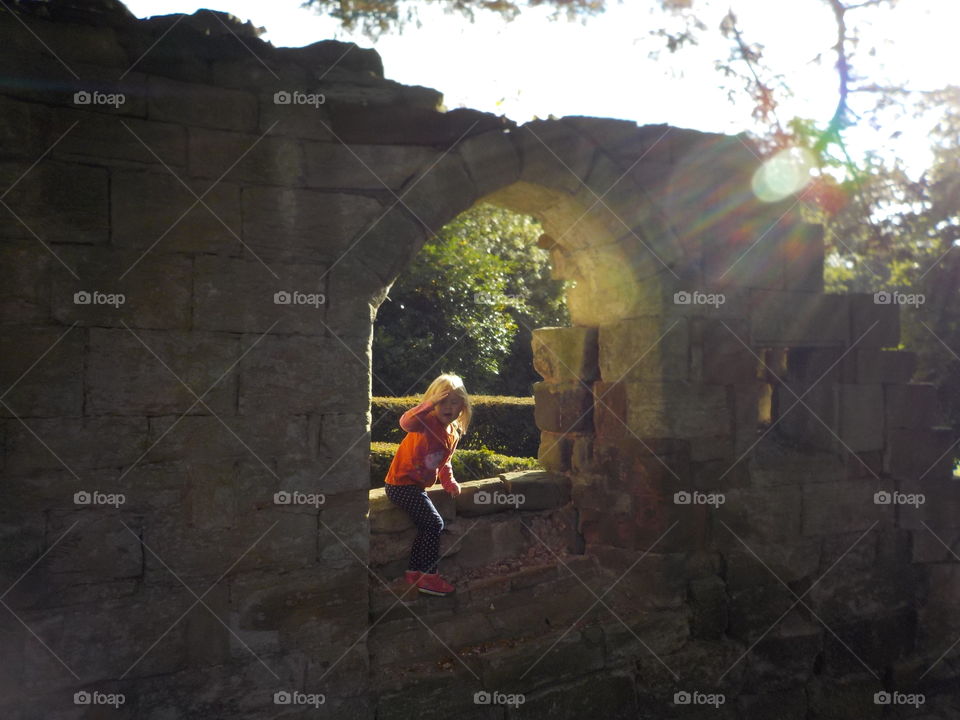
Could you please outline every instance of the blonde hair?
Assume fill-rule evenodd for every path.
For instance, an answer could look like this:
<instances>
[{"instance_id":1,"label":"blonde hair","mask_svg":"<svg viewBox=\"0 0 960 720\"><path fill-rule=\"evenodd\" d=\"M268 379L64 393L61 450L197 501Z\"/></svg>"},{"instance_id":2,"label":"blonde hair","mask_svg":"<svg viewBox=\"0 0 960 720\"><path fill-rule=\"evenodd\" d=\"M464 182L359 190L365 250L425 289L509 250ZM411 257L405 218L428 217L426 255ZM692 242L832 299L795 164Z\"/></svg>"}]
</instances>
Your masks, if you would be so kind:
<instances>
[{"instance_id":1,"label":"blonde hair","mask_svg":"<svg viewBox=\"0 0 960 720\"><path fill-rule=\"evenodd\" d=\"M460 397L464 403L459 415L454 421L461 436L465 434L472 418L472 405L468 394L460 376L454 374L444 373L433 380L423 395L422 401L430 400L438 402L441 397L448 393L453 393Z\"/></svg>"}]
</instances>

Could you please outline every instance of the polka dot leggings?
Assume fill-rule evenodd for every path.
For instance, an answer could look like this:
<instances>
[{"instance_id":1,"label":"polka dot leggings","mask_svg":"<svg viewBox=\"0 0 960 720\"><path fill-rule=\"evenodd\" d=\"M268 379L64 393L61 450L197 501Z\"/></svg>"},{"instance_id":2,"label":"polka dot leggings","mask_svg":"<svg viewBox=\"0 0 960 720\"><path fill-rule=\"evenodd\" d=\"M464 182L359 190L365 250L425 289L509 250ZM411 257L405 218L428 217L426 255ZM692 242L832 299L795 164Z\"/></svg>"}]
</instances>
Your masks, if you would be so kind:
<instances>
[{"instance_id":1,"label":"polka dot leggings","mask_svg":"<svg viewBox=\"0 0 960 720\"><path fill-rule=\"evenodd\" d=\"M442 518L425 491L418 485L397 485L385 484L385 492L389 499L408 513L419 531L412 545L408 569L428 573L436 573L439 556L439 544L440 534L444 527Z\"/></svg>"}]
</instances>

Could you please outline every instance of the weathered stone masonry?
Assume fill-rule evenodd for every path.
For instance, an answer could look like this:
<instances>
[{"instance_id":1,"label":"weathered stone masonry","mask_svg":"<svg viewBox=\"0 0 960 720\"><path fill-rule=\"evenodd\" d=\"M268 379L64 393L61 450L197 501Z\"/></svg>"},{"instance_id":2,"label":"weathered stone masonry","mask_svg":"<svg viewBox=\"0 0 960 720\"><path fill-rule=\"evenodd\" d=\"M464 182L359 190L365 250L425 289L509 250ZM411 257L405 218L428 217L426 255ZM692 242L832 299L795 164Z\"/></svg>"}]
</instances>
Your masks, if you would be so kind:
<instances>
[{"instance_id":1,"label":"weathered stone masonry","mask_svg":"<svg viewBox=\"0 0 960 720\"><path fill-rule=\"evenodd\" d=\"M333 42L278 50L227 17L206 12L138 21L107 1L0 10L0 172L3 323L0 518L0 714L9 718L85 717L74 692L124 693L117 715L130 718L314 716L344 717L658 717L881 717L876 691L925 692L928 717L955 717L959 504L933 388L911 382L916 357L899 349L899 309L862 297L823 294L823 233L798 219L794 198L764 206L749 190L758 159L745 139L585 117L516 124L471 110L440 111L437 91L389 82L376 53ZM574 326L535 332L536 413L546 474L518 474L472 484L457 502L442 502L451 567L474 568L552 542L552 562L465 582L454 596L401 606L383 585L400 571L410 528L368 486L370 346L376 307L428 235L482 199L541 219L556 276L577 281L568 295ZM480 491L525 492L527 506L506 511L469 502ZM273 693L294 690L325 695L321 709L277 706ZM679 708L676 691L724 692L725 706ZM525 693L520 708L474 704L479 690ZM925 494L921 507L874 502L878 491ZM123 493L123 505L77 504L75 492ZM77 91L125 94L118 105L75 103ZM324 94L323 104L277 104L281 91ZM283 491L324 494L323 504L276 504ZM675 492L724 497L720 505L675 502ZM324 297L318 304L277 304L283 291ZM124 303L78 302L76 293L123 294Z\"/></svg>"}]
</instances>

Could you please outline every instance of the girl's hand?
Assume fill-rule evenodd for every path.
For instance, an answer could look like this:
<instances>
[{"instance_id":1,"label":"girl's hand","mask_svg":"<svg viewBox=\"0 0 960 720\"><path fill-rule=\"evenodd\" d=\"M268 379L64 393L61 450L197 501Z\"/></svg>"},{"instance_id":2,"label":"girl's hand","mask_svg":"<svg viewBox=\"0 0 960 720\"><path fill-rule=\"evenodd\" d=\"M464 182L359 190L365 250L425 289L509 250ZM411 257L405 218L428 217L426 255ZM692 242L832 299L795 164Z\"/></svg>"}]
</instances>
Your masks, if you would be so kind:
<instances>
[{"instance_id":1,"label":"girl's hand","mask_svg":"<svg viewBox=\"0 0 960 720\"><path fill-rule=\"evenodd\" d=\"M459 483L454 480L452 485L448 491L452 497L456 497L460 495L462 491L462 489Z\"/></svg>"}]
</instances>

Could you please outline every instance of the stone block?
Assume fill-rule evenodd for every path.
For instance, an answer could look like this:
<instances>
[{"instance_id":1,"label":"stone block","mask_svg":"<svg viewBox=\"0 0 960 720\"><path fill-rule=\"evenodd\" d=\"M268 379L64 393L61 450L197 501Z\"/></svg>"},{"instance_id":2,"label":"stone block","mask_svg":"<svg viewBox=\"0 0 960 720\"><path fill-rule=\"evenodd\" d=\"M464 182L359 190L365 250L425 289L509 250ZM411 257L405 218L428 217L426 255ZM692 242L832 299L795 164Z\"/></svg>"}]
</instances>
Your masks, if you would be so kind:
<instances>
[{"instance_id":1,"label":"stone block","mask_svg":"<svg viewBox=\"0 0 960 720\"><path fill-rule=\"evenodd\" d=\"M318 412L355 412L368 406L369 377L363 359L337 339L302 336L271 336L260 338L246 335L241 338L241 347L251 349L239 364L240 372L239 414L257 414L273 408L286 414Z\"/></svg>"},{"instance_id":2,"label":"stone block","mask_svg":"<svg viewBox=\"0 0 960 720\"><path fill-rule=\"evenodd\" d=\"M789 583L797 583L811 577L816 577L821 571L821 538L796 538L785 542L757 543L752 542L747 545L738 542L725 552L726 571L726 581L730 591L734 592L757 586L775 584L779 582ZM718 529L717 533L726 533L727 529Z\"/></svg>"},{"instance_id":3,"label":"stone block","mask_svg":"<svg viewBox=\"0 0 960 720\"><path fill-rule=\"evenodd\" d=\"M689 378L690 339L688 322L685 318L663 317L646 317L629 319L612 325L600 326L598 339L599 351L598 355L600 374L606 382L633 381L650 381L657 382L676 380L683 381Z\"/></svg>"},{"instance_id":4,"label":"stone block","mask_svg":"<svg viewBox=\"0 0 960 720\"><path fill-rule=\"evenodd\" d=\"M507 186L519 179L520 165L518 156L508 134L500 130L493 130L488 132L466 138L459 145L457 150L465 162L467 170L477 189L478 195L483 196Z\"/></svg>"},{"instance_id":5,"label":"stone block","mask_svg":"<svg viewBox=\"0 0 960 720\"><path fill-rule=\"evenodd\" d=\"M388 287L409 264L420 249L429 232L400 205L394 205L377 215L358 237L358 242L346 255L340 256L346 260L354 257L380 280L371 291L366 297L376 296L378 306L386 294ZM346 293L345 297L355 297L364 286L358 283L354 292ZM349 268L339 261L334 269L340 269L341 275ZM335 294L332 303L338 298Z\"/></svg>"},{"instance_id":6,"label":"stone block","mask_svg":"<svg viewBox=\"0 0 960 720\"><path fill-rule=\"evenodd\" d=\"M86 412L96 415L158 415L191 412L198 414L235 414L237 374L230 372L242 351L235 335L214 333L185 332L91 328L89 353L86 364Z\"/></svg>"},{"instance_id":7,"label":"stone block","mask_svg":"<svg viewBox=\"0 0 960 720\"><path fill-rule=\"evenodd\" d=\"M522 471L502 474L500 478L507 488L507 493L518 497L522 496L522 501L518 500L518 509L531 511L552 509L562 507L569 502L571 495L571 482L568 477L560 476L554 476L546 472L534 471Z\"/></svg>"},{"instance_id":8,"label":"stone block","mask_svg":"<svg viewBox=\"0 0 960 720\"><path fill-rule=\"evenodd\" d=\"M595 153L594 143L572 128L554 122L538 120L526 123L511 134L521 160L521 172L520 179L573 194L581 189L592 165Z\"/></svg>"},{"instance_id":9,"label":"stone block","mask_svg":"<svg viewBox=\"0 0 960 720\"><path fill-rule=\"evenodd\" d=\"M960 555L960 528L952 529L942 529L932 532L927 526L922 529L911 531L911 549L912 553L911 560L915 563L942 563L949 562L956 555Z\"/></svg>"},{"instance_id":10,"label":"stone block","mask_svg":"<svg viewBox=\"0 0 960 720\"><path fill-rule=\"evenodd\" d=\"M513 506L505 506L500 502L501 496L509 492L501 478L497 477L461 483L461 494L455 498L456 514L463 517L477 517L505 511L513 508Z\"/></svg>"},{"instance_id":11,"label":"stone block","mask_svg":"<svg viewBox=\"0 0 960 720\"><path fill-rule=\"evenodd\" d=\"M285 104L275 102L275 93L281 90L292 91L292 87L277 88L275 78L269 76L265 79L269 88L266 93L261 93L259 97L259 119L258 134L269 132L269 136L288 136L311 141L337 142L332 132L329 111L323 104L315 105L311 103ZM213 70L215 78L219 73L232 75L235 67L238 72L237 83L230 83L241 89L250 86L250 76L263 68L257 61L252 58L245 68L235 64L231 67L214 63ZM303 89L311 83L308 75L298 91L308 94L317 94L312 90L308 91Z\"/></svg>"},{"instance_id":12,"label":"stone block","mask_svg":"<svg viewBox=\"0 0 960 720\"><path fill-rule=\"evenodd\" d=\"M718 461L727 460L731 462L735 459L732 440L728 435L714 435L690 439L690 462L697 462Z\"/></svg>"},{"instance_id":13,"label":"stone block","mask_svg":"<svg viewBox=\"0 0 960 720\"><path fill-rule=\"evenodd\" d=\"M256 131L258 124L258 99L253 93L190 82L183 82L153 75L148 78L146 85L149 118L154 120L171 122L185 125L248 132Z\"/></svg>"},{"instance_id":14,"label":"stone block","mask_svg":"<svg viewBox=\"0 0 960 720\"><path fill-rule=\"evenodd\" d=\"M761 399L766 389L762 381L754 380L726 386L728 403L732 410L734 426L733 439L733 449L736 456L739 460L757 444L761 432L760 413Z\"/></svg>"},{"instance_id":15,"label":"stone block","mask_svg":"<svg viewBox=\"0 0 960 720\"><path fill-rule=\"evenodd\" d=\"M890 295L886 293L852 293L848 295L850 311L850 343L861 349L896 348L900 341L900 306L889 301ZM885 303L879 295L888 299Z\"/></svg>"},{"instance_id":16,"label":"stone block","mask_svg":"<svg viewBox=\"0 0 960 720\"><path fill-rule=\"evenodd\" d=\"M594 420L598 436L615 440L626 433L643 438L689 438L730 433L732 429L726 390L723 386L692 384L677 382L623 382L614 384L594 383L594 394L601 399L595 405Z\"/></svg>"},{"instance_id":17,"label":"stone block","mask_svg":"<svg viewBox=\"0 0 960 720\"><path fill-rule=\"evenodd\" d=\"M953 464L952 453L949 451L956 441L955 433L949 427L933 427L924 429L892 428L888 432L884 458L884 470L895 478L903 480L916 480L927 478L932 482L951 477Z\"/></svg>"},{"instance_id":18,"label":"stone block","mask_svg":"<svg viewBox=\"0 0 960 720\"><path fill-rule=\"evenodd\" d=\"M45 325L49 321L50 273L51 264L58 261L34 239L24 241L9 241L0 245L0 264L7 269L4 286L0 291L0 325Z\"/></svg>"},{"instance_id":19,"label":"stone block","mask_svg":"<svg viewBox=\"0 0 960 720\"><path fill-rule=\"evenodd\" d=\"M884 386L886 427L890 429L895 428L927 429L942 424L944 419L939 410L937 387L931 383L915 383L911 384L888 384Z\"/></svg>"},{"instance_id":20,"label":"stone block","mask_svg":"<svg viewBox=\"0 0 960 720\"><path fill-rule=\"evenodd\" d=\"M176 124L136 118L125 118L121 121L102 112L86 112L77 107L66 110L54 110L52 116L52 127L67 129L74 122L78 122L51 151L52 156L59 159L88 161L91 157L99 164L133 167L146 165L155 166L156 171L164 171L163 165L179 170L186 167L187 159L186 128ZM49 138L48 146L53 144L60 133Z\"/></svg>"},{"instance_id":21,"label":"stone block","mask_svg":"<svg viewBox=\"0 0 960 720\"><path fill-rule=\"evenodd\" d=\"M24 665L25 692L48 693L59 683L65 696L75 691L77 681L68 675L63 680L55 668L65 669L58 658L65 658L70 667L82 669L88 678L108 678L119 666L129 670L128 678L137 679L158 674L170 675L185 666L186 656L185 626L176 622L195 600L184 587L171 578L171 582L145 589L133 600L126 598L92 607L86 603L45 612L40 617L28 612L22 619L37 636L44 639L43 645L36 642L27 644L21 660ZM116 641L108 644L102 640L108 637Z\"/></svg>"},{"instance_id":22,"label":"stone block","mask_svg":"<svg viewBox=\"0 0 960 720\"><path fill-rule=\"evenodd\" d=\"M781 292L785 286L785 270L783 258L787 232L782 225L768 225L761 216L748 219L743 217L741 223L732 225L724 219L699 233L703 267L704 282L726 289L738 286ZM741 198L733 197L733 202Z\"/></svg>"},{"instance_id":23,"label":"stone block","mask_svg":"<svg viewBox=\"0 0 960 720\"><path fill-rule=\"evenodd\" d=\"M806 720L808 704L805 691L801 688L776 692L768 692L761 695L740 695L737 700L738 710L744 720L762 720L766 718L775 716L783 720Z\"/></svg>"},{"instance_id":24,"label":"stone block","mask_svg":"<svg viewBox=\"0 0 960 720\"><path fill-rule=\"evenodd\" d=\"M647 612L610 620L603 625L606 652L605 659L607 667L653 653L660 657L677 651L690 639L691 633L689 612L684 609L679 611L665 610L657 612Z\"/></svg>"},{"instance_id":25,"label":"stone block","mask_svg":"<svg viewBox=\"0 0 960 720\"><path fill-rule=\"evenodd\" d=\"M791 589L779 583L755 586L730 593L728 636L749 646L760 639L765 631L781 622L795 622L799 612L795 607L792 611L793 617L787 612L796 599Z\"/></svg>"},{"instance_id":26,"label":"stone block","mask_svg":"<svg viewBox=\"0 0 960 720\"><path fill-rule=\"evenodd\" d=\"M143 530L139 522L126 520L129 529L119 522L118 511L112 506L74 506L72 494L65 494L59 508L50 511L48 515L50 537L62 538L47 556L42 572L50 585L77 581L94 584L124 578L142 578L144 551L138 535ZM110 493L122 492L113 487L99 486L99 492ZM85 489L90 492L98 488L88 485Z\"/></svg>"},{"instance_id":27,"label":"stone block","mask_svg":"<svg viewBox=\"0 0 960 720\"><path fill-rule=\"evenodd\" d=\"M272 273L260 262L221 257L201 256L194 261L193 323L196 329L231 332L266 332L271 329L279 333L296 333L306 335L324 335L325 331L327 283L325 266L305 264L290 265L272 264Z\"/></svg>"},{"instance_id":28,"label":"stone block","mask_svg":"<svg viewBox=\"0 0 960 720\"><path fill-rule=\"evenodd\" d=\"M479 198L477 191L461 159L449 153L424 170L422 174L413 179L401 194L403 207L411 213L430 232L435 233L461 213L471 207Z\"/></svg>"},{"instance_id":29,"label":"stone block","mask_svg":"<svg viewBox=\"0 0 960 720\"><path fill-rule=\"evenodd\" d=\"M112 174L110 200L111 242L118 247L135 248L141 252L165 253L178 252L238 254L241 248L240 203L239 187L223 181L209 188L209 183L195 181L191 184L192 192L186 189L177 178L169 174L114 170Z\"/></svg>"},{"instance_id":30,"label":"stone block","mask_svg":"<svg viewBox=\"0 0 960 720\"><path fill-rule=\"evenodd\" d=\"M572 127L592 140L596 145L609 150L617 148L624 143L634 140L642 135L635 121L583 116L564 116L559 122ZM619 158L620 153L607 153Z\"/></svg>"},{"instance_id":31,"label":"stone block","mask_svg":"<svg viewBox=\"0 0 960 720\"><path fill-rule=\"evenodd\" d=\"M58 254L67 267L57 264L53 267L52 280L51 313L58 322L91 326L120 328L125 324L134 329L186 329L190 326L191 278L193 266L189 258L174 255L152 254L143 255L139 249L75 248L62 248Z\"/></svg>"},{"instance_id":32,"label":"stone block","mask_svg":"<svg viewBox=\"0 0 960 720\"><path fill-rule=\"evenodd\" d=\"M388 191L397 195L391 201L404 197L403 187L412 187L420 176L431 171L432 165L440 158L440 153L430 148L386 145L344 145L338 142L306 142L304 146L306 169L305 185L315 189L337 189Z\"/></svg>"},{"instance_id":33,"label":"stone block","mask_svg":"<svg viewBox=\"0 0 960 720\"><path fill-rule=\"evenodd\" d=\"M725 321L709 318L691 320L691 333L695 349L702 353L702 362L700 370L693 378L705 383L725 385L737 383L746 383L755 380L761 362L749 346L748 341L749 335L747 323L743 321Z\"/></svg>"},{"instance_id":34,"label":"stone block","mask_svg":"<svg viewBox=\"0 0 960 720\"><path fill-rule=\"evenodd\" d=\"M714 512L714 536L716 541L727 547L742 548L745 542L748 546L766 544L796 542L800 537L802 526L801 488L794 486L782 486L767 488L733 488L723 492L724 501Z\"/></svg>"},{"instance_id":35,"label":"stone block","mask_svg":"<svg viewBox=\"0 0 960 720\"><path fill-rule=\"evenodd\" d=\"M188 172L191 177L217 180L223 178L233 182L254 183L266 185L299 186L304 184L306 177L306 162L301 144L298 140L287 137L265 137L255 134L206 129L202 127L188 127Z\"/></svg>"},{"instance_id":36,"label":"stone block","mask_svg":"<svg viewBox=\"0 0 960 720\"><path fill-rule=\"evenodd\" d=\"M599 377L599 369L597 363L597 329L586 327L550 327L533 329L532 334L532 347L534 368L546 381L556 383L580 380L591 382Z\"/></svg>"},{"instance_id":37,"label":"stone block","mask_svg":"<svg viewBox=\"0 0 960 720\"><path fill-rule=\"evenodd\" d=\"M481 676L485 687L501 688L501 692L529 692L530 688L545 684L555 684L564 679L572 679L587 672L599 670L603 667L603 652L602 637L593 642L587 631L572 631L559 640L555 637L538 638L512 648L497 649L485 655L482 659ZM531 626L534 618L544 613L531 612Z\"/></svg>"},{"instance_id":38,"label":"stone block","mask_svg":"<svg viewBox=\"0 0 960 720\"><path fill-rule=\"evenodd\" d=\"M922 620L927 633L936 633L955 635L960 629L960 622L956 615L956 598L960 592L960 565L954 563L933 565L928 566L928 584L930 588L927 605L922 616Z\"/></svg>"},{"instance_id":39,"label":"stone block","mask_svg":"<svg viewBox=\"0 0 960 720\"><path fill-rule=\"evenodd\" d=\"M767 691L803 687L815 670L815 666L823 647L826 633L819 623L802 619L795 613L791 613L768 634L757 642L746 659L748 680L757 683ZM774 716L784 718L783 714L776 712ZM792 714L785 717L797 717ZM752 714L748 717L759 717Z\"/></svg>"},{"instance_id":40,"label":"stone block","mask_svg":"<svg viewBox=\"0 0 960 720\"><path fill-rule=\"evenodd\" d=\"M149 527L144 530L144 541L157 555L148 554L145 563L146 572L167 572L164 563L178 575L197 574L207 568L222 568L221 573L236 564L236 571L242 572L269 567L288 569L316 566L319 552L324 546L339 542L327 533L321 536L318 547L317 514L283 509L272 509L254 523L245 523L236 527L193 527L180 513L156 515ZM355 574L355 564L347 571L333 570L325 562L326 570L316 592L332 592L335 574ZM218 508L211 506L205 511L217 512Z\"/></svg>"},{"instance_id":41,"label":"stone block","mask_svg":"<svg viewBox=\"0 0 960 720\"><path fill-rule=\"evenodd\" d=\"M243 239L252 251L268 262L276 260L320 261L335 260L354 247L362 232L383 214L380 204L372 198L295 188L251 186L244 188L242 195L243 223Z\"/></svg>"},{"instance_id":42,"label":"stone block","mask_svg":"<svg viewBox=\"0 0 960 720\"><path fill-rule=\"evenodd\" d=\"M694 638L717 639L721 637L725 631L728 623L727 611L728 596L725 582L719 577L711 576L690 581L690 598L693 612L690 625L690 633Z\"/></svg>"},{"instance_id":43,"label":"stone block","mask_svg":"<svg viewBox=\"0 0 960 720\"><path fill-rule=\"evenodd\" d=\"M691 488L708 493L722 491L732 488L745 487L749 485L749 475L745 461L735 461L731 459L724 459L695 463L691 463L689 474Z\"/></svg>"},{"instance_id":44,"label":"stone block","mask_svg":"<svg viewBox=\"0 0 960 720\"><path fill-rule=\"evenodd\" d=\"M838 384L839 434L842 443L847 450L857 452L881 450L884 444L884 393L883 386L879 384Z\"/></svg>"},{"instance_id":45,"label":"stone block","mask_svg":"<svg viewBox=\"0 0 960 720\"><path fill-rule=\"evenodd\" d=\"M767 290L756 290L751 293L750 306L751 346L772 345L821 346L846 344L857 338L850 339L849 296Z\"/></svg>"},{"instance_id":46,"label":"stone block","mask_svg":"<svg viewBox=\"0 0 960 720\"><path fill-rule=\"evenodd\" d=\"M776 386L773 393L773 402L777 404L773 420L781 434L797 445L816 452L823 451L836 452L839 445L837 438L840 409L838 405L839 394L834 386L825 381L808 388L804 388L794 382L791 386L780 385Z\"/></svg>"},{"instance_id":47,"label":"stone block","mask_svg":"<svg viewBox=\"0 0 960 720\"><path fill-rule=\"evenodd\" d=\"M63 327L40 327L34 328L9 326L4 329L4 340L10 348L0 356L0 385L3 389L3 404L0 408L0 416L11 417L15 414L22 417L80 416L83 411L83 367L86 339L83 330Z\"/></svg>"},{"instance_id":48,"label":"stone block","mask_svg":"<svg viewBox=\"0 0 960 720\"><path fill-rule=\"evenodd\" d=\"M799 223L791 227L782 245L784 289L808 292L822 293L824 289L823 275L825 251L824 236L825 230L824 226L811 223Z\"/></svg>"},{"instance_id":49,"label":"stone block","mask_svg":"<svg viewBox=\"0 0 960 720\"><path fill-rule=\"evenodd\" d=\"M4 202L9 208L3 234L9 238L40 239L46 246L55 243L72 243L88 245L105 244L110 236L109 172L104 168L42 159L33 166L24 163L0 162L0 187L5 188Z\"/></svg>"},{"instance_id":50,"label":"stone block","mask_svg":"<svg viewBox=\"0 0 960 720\"><path fill-rule=\"evenodd\" d=\"M844 464L835 454L823 452L813 452L782 445L768 435L758 443L748 462L751 481L754 486L800 485L809 482L836 483L847 479Z\"/></svg>"},{"instance_id":51,"label":"stone block","mask_svg":"<svg viewBox=\"0 0 960 720\"><path fill-rule=\"evenodd\" d=\"M570 470L570 461L574 438L568 434L560 434L542 431L541 440L538 451L538 461L548 472L561 473Z\"/></svg>"},{"instance_id":52,"label":"stone block","mask_svg":"<svg viewBox=\"0 0 960 720\"><path fill-rule=\"evenodd\" d=\"M914 649L917 629L917 614L915 609L905 609L860 622L851 622L840 626L823 638L823 667L830 677L839 678L863 673L864 665L871 668L886 667L911 654Z\"/></svg>"},{"instance_id":53,"label":"stone block","mask_svg":"<svg viewBox=\"0 0 960 720\"><path fill-rule=\"evenodd\" d=\"M282 489L300 489L300 480L294 479L298 484L283 488L280 481L288 476L277 470L278 458L287 463L301 461L314 445L309 436L307 419L303 415L278 418L273 415L261 414L242 417L236 416L225 419L198 415L176 416L167 415L149 418L149 431L145 461L162 463L202 458L210 460L223 459L249 459L263 493L268 501L267 507L272 507L272 493ZM324 487L321 492L330 491Z\"/></svg>"},{"instance_id":54,"label":"stone block","mask_svg":"<svg viewBox=\"0 0 960 720\"><path fill-rule=\"evenodd\" d=\"M840 527L846 531L866 530L878 522L882 527L893 523L893 511L891 506L874 503L874 495L877 491L876 483L867 481L846 481L839 483L808 483L802 488L803 498L803 532L804 536L835 534Z\"/></svg>"},{"instance_id":55,"label":"stone block","mask_svg":"<svg viewBox=\"0 0 960 720\"><path fill-rule=\"evenodd\" d=\"M919 481L906 481L899 483L899 490L906 498L895 506L897 514L897 526L916 531L926 530L946 542L952 529L960 527L960 481L944 476L935 476L931 473ZM918 504L910 504L914 498Z\"/></svg>"},{"instance_id":56,"label":"stone block","mask_svg":"<svg viewBox=\"0 0 960 720\"><path fill-rule=\"evenodd\" d=\"M623 171L603 154L599 154L584 183L573 195L574 201L588 213L592 224L604 228L611 238L621 241L624 247L630 249L630 256L638 259L637 266L661 269L677 265L683 258L683 249L671 234L660 211Z\"/></svg>"},{"instance_id":57,"label":"stone block","mask_svg":"<svg viewBox=\"0 0 960 720\"><path fill-rule=\"evenodd\" d=\"M53 469L65 468L75 474L89 469L122 466L138 461L147 448L147 423L145 418L126 418L105 417L101 418L65 418L33 419L26 421L27 427L17 421L7 420L5 471L14 474L22 474Z\"/></svg>"},{"instance_id":58,"label":"stone block","mask_svg":"<svg viewBox=\"0 0 960 720\"><path fill-rule=\"evenodd\" d=\"M544 382L538 382L533 385L535 404L535 422L539 429L555 433L588 432L592 430L592 416L594 399L591 389L578 381L559 384Z\"/></svg>"},{"instance_id":59,"label":"stone block","mask_svg":"<svg viewBox=\"0 0 960 720\"><path fill-rule=\"evenodd\" d=\"M841 377L843 382L868 384L875 383L909 383L913 376L917 365L917 354L909 351L893 350L884 350L876 348L858 348L846 352L841 362Z\"/></svg>"},{"instance_id":60,"label":"stone block","mask_svg":"<svg viewBox=\"0 0 960 720\"><path fill-rule=\"evenodd\" d=\"M425 108L407 104L391 104L378 107L373 113L368 105L339 103L329 107L334 135L344 144L396 144L438 146L447 149L468 137L508 126L504 118L464 108L443 113L430 108Z\"/></svg>"}]
</instances>

